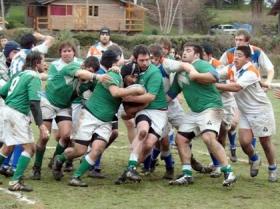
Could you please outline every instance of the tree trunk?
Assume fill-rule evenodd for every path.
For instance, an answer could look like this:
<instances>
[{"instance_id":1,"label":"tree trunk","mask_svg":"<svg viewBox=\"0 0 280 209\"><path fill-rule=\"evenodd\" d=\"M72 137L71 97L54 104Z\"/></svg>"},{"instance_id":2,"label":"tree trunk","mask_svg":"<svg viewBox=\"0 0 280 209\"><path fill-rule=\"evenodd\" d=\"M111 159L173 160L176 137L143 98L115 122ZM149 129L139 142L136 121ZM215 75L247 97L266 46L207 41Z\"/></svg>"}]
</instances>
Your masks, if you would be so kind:
<instances>
[{"instance_id":1,"label":"tree trunk","mask_svg":"<svg viewBox=\"0 0 280 209\"><path fill-rule=\"evenodd\" d=\"M183 2L179 5L178 10L178 18L177 16L178 24L178 34L181 35L184 33L184 23L183 19L184 21L183 16Z\"/></svg>"},{"instance_id":2,"label":"tree trunk","mask_svg":"<svg viewBox=\"0 0 280 209\"><path fill-rule=\"evenodd\" d=\"M215 8L218 9L222 9L223 7L223 0L214 0Z\"/></svg>"},{"instance_id":3,"label":"tree trunk","mask_svg":"<svg viewBox=\"0 0 280 209\"><path fill-rule=\"evenodd\" d=\"M252 17L253 33L256 34L259 32L260 32L261 26L261 21L263 6L263 0L251 0L251 7Z\"/></svg>"},{"instance_id":4,"label":"tree trunk","mask_svg":"<svg viewBox=\"0 0 280 209\"><path fill-rule=\"evenodd\" d=\"M278 12L278 33L280 36L280 14Z\"/></svg>"}]
</instances>

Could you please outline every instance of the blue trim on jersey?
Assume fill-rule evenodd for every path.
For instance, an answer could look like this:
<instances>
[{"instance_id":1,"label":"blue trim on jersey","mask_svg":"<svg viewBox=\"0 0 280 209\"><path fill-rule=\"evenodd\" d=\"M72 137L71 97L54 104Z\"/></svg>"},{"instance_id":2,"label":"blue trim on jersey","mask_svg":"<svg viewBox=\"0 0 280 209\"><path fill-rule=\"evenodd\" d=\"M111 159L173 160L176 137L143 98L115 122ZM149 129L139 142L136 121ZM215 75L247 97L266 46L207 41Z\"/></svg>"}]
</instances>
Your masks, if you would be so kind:
<instances>
[{"instance_id":1,"label":"blue trim on jersey","mask_svg":"<svg viewBox=\"0 0 280 209\"><path fill-rule=\"evenodd\" d=\"M246 69L241 69L238 73L238 78L239 78L248 70Z\"/></svg>"},{"instance_id":2,"label":"blue trim on jersey","mask_svg":"<svg viewBox=\"0 0 280 209\"><path fill-rule=\"evenodd\" d=\"M157 68L159 68L163 78L168 78L169 80L169 76L164 69L162 64Z\"/></svg>"},{"instance_id":3,"label":"blue trim on jersey","mask_svg":"<svg viewBox=\"0 0 280 209\"><path fill-rule=\"evenodd\" d=\"M258 65L258 61L261 53L259 50L254 50L254 52L251 56L252 61L253 63L257 63Z\"/></svg>"},{"instance_id":4,"label":"blue trim on jersey","mask_svg":"<svg viewBox=\"0 0 280 209\"><path fill-rule=\"evenodd\" d=\"M96 74L106 74L107 72L104 68L100 67L98 71L97 70Z\"/></svg>"}]
</instances>

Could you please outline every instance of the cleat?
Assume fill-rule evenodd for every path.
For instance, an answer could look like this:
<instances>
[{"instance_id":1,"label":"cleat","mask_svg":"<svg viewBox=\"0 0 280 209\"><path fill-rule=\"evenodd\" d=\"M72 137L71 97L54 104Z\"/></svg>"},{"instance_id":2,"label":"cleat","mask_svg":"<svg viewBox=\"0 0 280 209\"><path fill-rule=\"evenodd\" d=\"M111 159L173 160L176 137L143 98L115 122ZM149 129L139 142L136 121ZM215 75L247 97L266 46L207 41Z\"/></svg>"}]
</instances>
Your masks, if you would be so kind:
<instances>
[{"instance_id":1,"label":"cleat","mask_svg":"<svg viewBox=\"0 0 280 209\"><path fill-rule=\"evenodd\" d=\"M230 156L229 157L232 162L237 162L236 148L230 148Z\"/></svg>"},{"instance_id":2,"label":"cleat","mask_svg":"<svg viewBox=\"0 0 280 209\"><path fill-rule=\"evenodd\" d=\"M277 182L278 180L278 178L277 169L273 170L269 170L268 173L268 181L271 182Z\"/></svg>"},{"instance_id":3,"label":"cleat","mask_svg":"<svg viewBox=\"0 0 280 209\"><path fill-rule=\"evenodd\" d=\"M88 176L89 177L95 178L102 179L106 178L105 175L104 176L101 172L101 170L100 170L93 169L89 171Z\"/></svg>"},{"instance_id":4,"label":"cleat","mask_svg":"<svg viewBox=\"0 0 280 209\"><path fill-rule=\"evenodd\" d=\"M8 190L13 191L21 191L30 192L34 190L30 187L24 184L23 180L20 180L16 181L10 181L9 184Z\"/></svg>"},{"instance_id":5,"label":"cleat","mask_svg":"<svg viewBox=\"0 0 280 209\"><path fill-rule=\"evenodd\" d=\"M174 177L174 168L172 167L173 168L166 169L166 171L163 177L162 176L163 179L172 180Z\"/></svg>"},{"instance_id":6,"label":"cleat","mask_svg":"<svg viewBox=\"0 0 280 209\"><path fill-rule=\"evenodd\" d=\"M258 174L259 168L261 164L261 160L260 156L258 156L258 160L254 161L251 161L250 172L250 176L252 177L256 177Z\"/></svg>"},{"instance_id":7,"label":"cleat","mask_svg":"<svg viewBox=\"0 0 280 209\"><path fill-rule=\"evenodd\" d=\"M118 179L114 182L117 186L118 185L126 183L127 178L126 175L126 170L125 170L122 175L118 177Z\"/></svg>"},{"instance_id":8,"label":"cleat","mask_svg":"<svg viewBox=\"0 0 280 209\"><path fill-rule=\"evenodd\" d=\"M55 180L60 181L63 176L62 170L63 162L60 161L57 155L54 159L53 163L52 172L53 176Z\"/></svg>"},{"instance_id":9,"label":"cleat","mask_svg":"<svg viewBox=\"0 0 280 209\"><path fill-rule=\"evenodd\" d=\"M237 178L234 176L233 172L228 172L230 173L224 173L224 177L223 186L228 187L232 185L232 184L236 182Z\"/></svg>"},{"instance_id":10,"label":"cleat","mask_svg":"<svg viewBox=\"0 0 280 209\"><path fill-rule=\"evenodd\" d=\"M74 168L73 165L73 160L67 160L65 164L65 166L63 170L65 172L72 172Z\"/></svg>"},{"instance_id":11,"label":"cleat","mask_svg":"<svg viewBox=\"0 0 280 209\"><path fill-rule=\"evenodd\" d=\"M214 167L212 172L210 173L210 177L213 178L218 178L222 175L221 168L222 167Z\"/></svg>"},{"instance_id":12,"label":"cleat","mask_svg":"<svg viewBox=\"0 0 280 209\"><path fill-rule=\"evenodd\" d=\"M138 182L140 182L142 180L140 176L136 170L136 168L129 168L127 169L125 174L127 179L131 181Z\"/></svg>"},{"instance_id":13,"label":"cleat","mask_svg":"<svg viewBox=\"0 0 280 209\"><path fill-rule=\"evenodd\" d=\"M192 176L188 176L183 175L179 176L176 180L169 181L169 185L188 185L193 183L193 178Z\"/></svg>"},{"instance_id":14,"label":"cleat","mask_svg":"<svg viewBox=\"0 0 280 209\"><path fill-rule=\"evenodd\" d=\"M33 180L40 180L41 178L41 168L34 166L33 169L32 174L30 178Z\"/></svg>"},{"instance_id":15,"label":"cleat","mask_svg":"<svg viewBox=\"0 0 280 209\"><path fill-rule=\"evenodd\" d=\"M68 185L78 187L88 187L88 185L79 178L81 177L71 177L73 178L69 181Z\"/></svg>"},{"instance_id":16,"label":"cleat","mask_svg":"<svg viewBox=\"0 0 280 209\"><path fill-rule=\"evenodd\" d=\"M13 167L4 167L4 166L0 168L0 174L6 176L4 177L9 177L13 176L14 172L12 168Z\"/></svg>"}]
</instances>

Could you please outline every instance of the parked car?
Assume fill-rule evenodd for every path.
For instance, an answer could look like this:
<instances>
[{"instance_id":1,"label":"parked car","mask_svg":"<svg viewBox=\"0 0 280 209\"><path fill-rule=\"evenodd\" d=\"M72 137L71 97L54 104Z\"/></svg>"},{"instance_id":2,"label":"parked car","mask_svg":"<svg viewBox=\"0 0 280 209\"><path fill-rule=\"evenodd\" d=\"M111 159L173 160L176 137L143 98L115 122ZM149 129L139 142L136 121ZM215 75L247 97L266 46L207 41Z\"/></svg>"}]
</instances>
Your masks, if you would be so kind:
<instances>
[{"instance_id":1,"label":"parked car","mask_svg":"<svg viewBox=\"0 0 280 209\"><path fill-rule=\"evenodd\" d=\"M211 26L211 27L209 31L209 34L213 35L216 34L234 34L237 30L233 25L229 24L219 24L221 25L217 25Z\"/></svg>"}]
</instances>

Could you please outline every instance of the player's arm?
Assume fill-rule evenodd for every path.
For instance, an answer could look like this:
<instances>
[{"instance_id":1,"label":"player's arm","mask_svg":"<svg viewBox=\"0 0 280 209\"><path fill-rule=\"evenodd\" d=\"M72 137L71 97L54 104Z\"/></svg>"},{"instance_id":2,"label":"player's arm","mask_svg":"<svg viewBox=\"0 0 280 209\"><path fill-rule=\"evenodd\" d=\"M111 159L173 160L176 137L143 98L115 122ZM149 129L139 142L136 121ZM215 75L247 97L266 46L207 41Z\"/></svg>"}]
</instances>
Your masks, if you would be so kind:
<instances>
[{"instance_id":1,"label":"player's arm","mask_svg":"<svg viewBox=\"0 0 280 209\"><path fill-rule=\"evenodd\" d=\"M163 62L163 66L165 70L169 72L168 73L176 72L180 72L185 71L189 73L189 72L193 70L196 71L194 67L190 64L185 62L178 61L166 58L164 58Z\"/></svg>"},{"instance_id":2,"label":"player's arm","mask_svg":"<svg viewBox=\"0 0 280 209\"><path fill-rule=\"evenodd\" d=\"M208 72L204 73L200 73L196 71L191 71L189 74L190 79L202 84L208 84L217 82L219 78L219 76L216 70L214 69L215 70L211 70Z\"/></svg>"},{"instance_id":3,"label":"player's arm","mask_svg":"<svg viewBox=\"0 0 280 209\"><path fill-rule=\"evenodd\" d=\"M108 89L109 89L110 92L113 97L124 97L132 95L132 96L135 95L140 95L145 93L145 92L144 88L137 88L139 87L131 88L121 88L115 85L110 85Z\"/></svg>"},{"instance_id":4,"label":"player's arm","mask_svg":"<svg viewBox=\"0 0 280 209\"><path fill-rule=\"evenodd\" d=\"M224 83L217 83L215 84L217 89L223 91L237 92L241 90L242 88L242 86L240 84L236 83L222 84Z\"/></svg>"},{"instance_id":5,"label":"player's arm","mask_svg":"<svg viewBox=\"0 0 280 209\"><path fill-rule=\"evenodd\" d=\"M145 93L145 94L138 96L127 96L123 98L125 102L131 102L147 104L151 103L155 98L156 96L150 93Z\"/></svg>"},{"instance_id":6,"label":"player's arm","mask_svg":"<svg viewBox=\"0 0 280 209\"><path fill-rule=\"evenodd\" d=\"M261 50L259 58L258 62L259 61L260 68L266 72L267 74L267 78L265 82L265 83L270 84L272 81L274 77L275 71L274 72L274 67L267 55L266 55L264 51Z\"/></svg>"},{"instance_id":7,"label":"player's arm","mask_svg":"<svg viewBox=\"0 0 280 209\"><path fill-rule=\"evenodd\" d=\"M42 35L41 33L35 32L33 34L36 39L40 41L44 41L44 45L48 47L46 48L50 48L54 43L54 39L55 41L54 37L47 35Z\"/></svg>"},{"instance_id":8,"label":"player's arm","mask_svg":"<svg viewBox=\"0 0 280 209\"><path fill-rule=\"evenodd\" d=\"M86 70L80 69L75 72L75 77L76 77L83 80L91 80L89 81L97 80L103 83L105 83L111 81L111 77L109 75L105 74L101 75L101 74L92 73Z\"/></svg>"}]
</instances>

